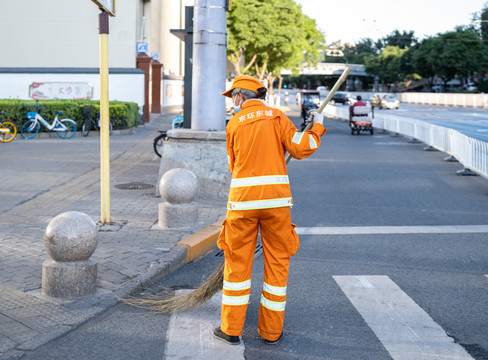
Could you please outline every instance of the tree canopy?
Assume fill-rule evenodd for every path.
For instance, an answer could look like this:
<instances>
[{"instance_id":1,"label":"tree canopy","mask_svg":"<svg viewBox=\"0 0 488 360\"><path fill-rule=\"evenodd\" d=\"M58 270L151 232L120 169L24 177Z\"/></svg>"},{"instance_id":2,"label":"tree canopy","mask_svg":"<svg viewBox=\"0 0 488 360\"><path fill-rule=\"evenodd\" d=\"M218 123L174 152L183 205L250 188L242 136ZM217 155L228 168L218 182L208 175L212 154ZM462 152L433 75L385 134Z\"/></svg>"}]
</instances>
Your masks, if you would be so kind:
<instances>
[{"instance_id":1,"label":"tree canopy","mask_svg":"<svg viewBox=\"0 0 488 360\"><path fill-rule=\"evenodd\" d=\"M302 66L314 65L320 61L331 62L341 61L365 65L366 72L389 88L395 83L424 78L431 86L435 79L440 80L446 85L451 79L458 79L464 82L472 81L485 82L488 92L488 80L481 80L487 78L488 68L488 2L482 10L474 15L475 25L457 27L453 30L419 40L415 36L414 31L396 30L376 41L366 37L353 44L338 42L331 44L328 53L325 45L324 36L317 28L315 21L302 13L301 6L296 4L294 0L232 0L232 10L228 12L228 58L233 65L235 75L250 74L262 80L266 77L271 85L276 76L280 78L281 70L286 68L297 74ZM325 54L339 55L342 60Z\"/></svg>"},{"instance_id":2,"label":"tree canopy","mask_svg":"<svg viewBox=\"0 0 488 360\"><path fill-rule=\"evenodd\" d=\"M364 39L353 45L347 44L342 45L344 56L352 63L359 63L364 64L367 73L378 78L380 82L389 88L395 83L422 78L426 79L431 86L436 78L442 81L445 87L450 80L457 79L465 82L469 79L483 78L488 71L488 43L484 38L483 28L481 24L478 28L471 26L460 26L451 31L444 32L418 41L414 35L413 31L401 31L396 30L376 42L368 38ZM488 16L488 9L486 9L478 16Z\"/></svg>"},{"instance_id":3,"label":"tree canopy","mask_svg":"<svg viewBox=\"0 0 488 360\"><path fill-rule=\"evenodd\" d=\"M315 21L302 13L301 7L292 0L233 0L231 10L228 14L228 22L229 42L227 51L229 60L233 65L235 75L251 74L260 79L267 78L273 78L280 75L281 70L285 68L297 72L303 63L315 64L321 60L321 52L325 47L323 34L317 30Z\"/></svg>"}]
</instances>

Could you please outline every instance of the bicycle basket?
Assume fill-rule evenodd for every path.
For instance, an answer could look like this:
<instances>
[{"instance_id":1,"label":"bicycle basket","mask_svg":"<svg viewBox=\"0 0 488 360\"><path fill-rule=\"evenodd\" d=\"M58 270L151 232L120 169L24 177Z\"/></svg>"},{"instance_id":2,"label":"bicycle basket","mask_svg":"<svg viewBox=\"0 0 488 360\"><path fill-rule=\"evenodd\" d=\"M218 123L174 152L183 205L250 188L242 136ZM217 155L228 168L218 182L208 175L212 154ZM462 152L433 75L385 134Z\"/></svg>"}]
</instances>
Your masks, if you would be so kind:
<instances>
[{"instance_id":1,"label":"bicycle basket","mask_svg":"<svg viewBox=\"0 0 488 360\"><path fill-rule=\"evenodd\" d=\"M92 108L92 106L83 106L82 109L83 116L84 114L85 116L91 114Z\"/></svg>"},{"instance_id":2,"label":"bicycle basket","mask_svg":"<svg viewBox=\"0 0 488 360\"><path fill-rule=\"evenodd\" d=\"M37 113L35 112L28 112L27 114L27 118L30 119L35 119Z\"/></svg>"}]
</instances>

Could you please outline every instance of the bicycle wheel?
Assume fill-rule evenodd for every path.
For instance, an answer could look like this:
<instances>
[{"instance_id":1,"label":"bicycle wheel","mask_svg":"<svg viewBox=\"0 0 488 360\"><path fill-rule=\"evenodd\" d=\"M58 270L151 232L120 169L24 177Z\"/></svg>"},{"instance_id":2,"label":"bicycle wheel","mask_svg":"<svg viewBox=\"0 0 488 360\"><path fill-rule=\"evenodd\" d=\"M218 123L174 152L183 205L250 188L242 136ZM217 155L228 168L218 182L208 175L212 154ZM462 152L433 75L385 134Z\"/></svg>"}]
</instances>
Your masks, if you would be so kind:
<instances>
[{"instance_id":1,"label":"bicycle wheel","mask_svg":"<svg viewBox=\"0 0 488 360\"><path fill-rule=\"evenodd\" d=\"M161 157L163 144L166 137L166 134L160 134L155 138L153 142L153 146L154 150L157 155L157 156Z\"/></svg>"},{"instance_id":2,"label":"bicycle wheel","mask_svg":"<svg viewBox=\"0 0 488 360\"><path fill-rule=\"evenodd\" d=\"M6 122L1 123L0 130L0 142L4 142L6 143L12 141L15 137L17 133L17 129L14 123L13 123L9 121L4 121Z\"/></svg>"},{"instance_id":3,"label":"bicycle wheel","mask_svg":"<svg viewBox=\"0 0 488 360\"><path fill-rule=\"evenodd\" d=\"M73 137L76 131L76 124L73 120L69 119L64 119L60 120L60 122L65 129L59 130L56 131L59 137L64 138L69 138Z\"/></svg>"},{"instance_id":4,"label":"bicycle wheel","mask_svg":"<svg viewBox=\"0 0 488 360\"><path fill-rule=\"evenodd\" d=\"M82 133L84 137L88 136L89 133L91 129L91 121L88 117L88 119L85 119L82 126Z\"/></svg>"},{"instance_id":5,"label":"bicycle wheel","mask_svg":"<svg viewBox=\"0 0 488 360\"><path fill-rule=\"evenodd\" d=\"M109 119L109 135L112 135L113 127L112 123ZM101 125L100 120L100 118L97 119L98 128L99 132L101 130L100 123Z\"/></svg>"},{"instance_id":6,"label":"bicycle wheel","mask_svg":"<svg viewBox=\"0 0 488 360\"><path fill-rule=\"evenodd\" d=\"M30 139L34 137L38 132L40 128L40 124L37 121L31 120L23 124L21 131L21 135L26 139Z\"/></svg>"}]
</instances>

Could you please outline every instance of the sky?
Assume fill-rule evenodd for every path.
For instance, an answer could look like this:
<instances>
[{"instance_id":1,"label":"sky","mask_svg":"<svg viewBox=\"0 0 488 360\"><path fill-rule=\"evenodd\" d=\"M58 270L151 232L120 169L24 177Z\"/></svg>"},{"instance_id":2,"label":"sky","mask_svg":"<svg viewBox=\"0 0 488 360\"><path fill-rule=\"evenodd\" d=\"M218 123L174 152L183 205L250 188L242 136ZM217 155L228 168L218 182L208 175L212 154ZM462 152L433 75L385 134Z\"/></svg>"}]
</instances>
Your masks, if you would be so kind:
<instances>
[{"instance_id":1,"label":"sky","mask_svg":"<svg viewBox=\"0 0 488 360\"><path fill-rule=\"evenodd\" d=\"M311 18L315 19L318 27L325 35L326 45L338 40L354 43L363 38L371 38L375 40L385 37L397 28L400 32L413 30L416 38L420 39L440 33L452 30L459 25L467 25L472 23L473 14L485 7L488 0L357 0L296 0L297 3L302 5L302 12Z\"/></svg>"}]
</instances>

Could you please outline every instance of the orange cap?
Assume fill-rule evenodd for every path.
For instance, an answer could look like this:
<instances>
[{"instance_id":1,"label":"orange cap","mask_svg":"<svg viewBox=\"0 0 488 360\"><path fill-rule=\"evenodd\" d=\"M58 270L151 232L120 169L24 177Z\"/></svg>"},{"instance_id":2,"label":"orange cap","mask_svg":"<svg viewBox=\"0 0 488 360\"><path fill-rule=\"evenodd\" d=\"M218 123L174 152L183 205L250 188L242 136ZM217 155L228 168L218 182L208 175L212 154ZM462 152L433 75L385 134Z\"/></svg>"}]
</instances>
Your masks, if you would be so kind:
<instances>
[{"instance_id":1,"label":"orange cap","mask_svg":"<svg viewBox=\"0 0 488 360\"><path fill-rule=\"evenodd\" d=\"M258 89L266 86L262 83L256 79L248 75L242 75L235 78L233 83L230 89L226 90L225 92L221 94L227 97L231 97L230 93L233 89L238 88L243 89L250 90L256 93L257 94L259 94Z\"/></svg>"}]
</instances>

